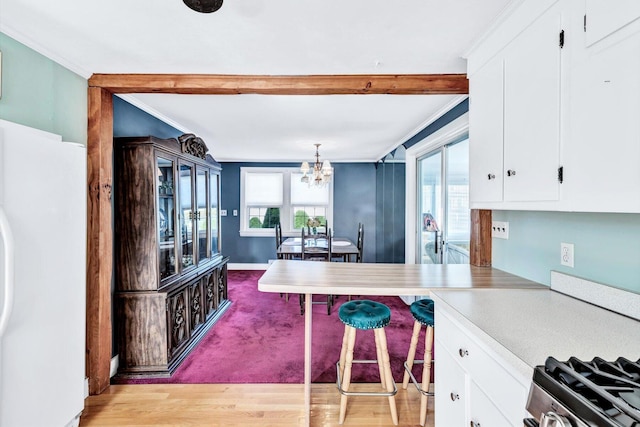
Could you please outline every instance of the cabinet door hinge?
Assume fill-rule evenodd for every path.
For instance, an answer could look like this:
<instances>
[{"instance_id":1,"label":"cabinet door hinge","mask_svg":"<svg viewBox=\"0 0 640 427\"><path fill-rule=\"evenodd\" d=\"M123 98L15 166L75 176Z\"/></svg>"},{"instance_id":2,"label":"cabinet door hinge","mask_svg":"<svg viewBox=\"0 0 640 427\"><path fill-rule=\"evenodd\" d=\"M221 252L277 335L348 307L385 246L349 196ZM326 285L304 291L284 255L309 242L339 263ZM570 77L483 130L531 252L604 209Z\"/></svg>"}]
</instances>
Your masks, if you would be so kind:
<instances>
[{"instance_id":1,"label":"cabinet door hinge","mask_svg":"<svg viewBox=\"0 0 640 427\"><path fill-rule=\"evenodd\" d=\"M585 33L587 30L587 15L585 14L583 18L583 29Z\"/></svg>"},{"instance_id":2,"label":"cabinet door hinge","mask_svg":"<svg viewBox=\"0 0 640 427\"><path fill-rule=\"evenodd\" d=\"M565 38L565 34L564 30L561 30L559 34L559 44L560 48L563 48L564 46Z\"/></svg>"},{"instance_id":3,"label":"cabinet door hinge","mask_svg":"<svg viewBox=\"0 0 640 427\"><path fill-rule=\"evenodd\" d=\"M557 175L558 181L561 185L563 182L563 166L560 166L558 169L558 173Z\"/></svg>"}]
</instances>

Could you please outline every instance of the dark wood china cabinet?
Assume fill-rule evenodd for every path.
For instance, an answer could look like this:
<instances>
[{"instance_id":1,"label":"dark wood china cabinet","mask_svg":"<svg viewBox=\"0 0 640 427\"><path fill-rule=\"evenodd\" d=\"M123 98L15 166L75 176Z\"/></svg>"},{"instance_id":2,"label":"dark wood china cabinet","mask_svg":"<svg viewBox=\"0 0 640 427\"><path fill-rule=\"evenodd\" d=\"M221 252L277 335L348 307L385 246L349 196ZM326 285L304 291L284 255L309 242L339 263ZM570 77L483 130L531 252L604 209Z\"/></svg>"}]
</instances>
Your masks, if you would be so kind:
<instances>
[{"instance_id":1,"label":"dark wood china cabinet","mask_svg":"<svg viewBox=\"0 0 640 427\"><path fill-rule=\"evenodd\" d=\"M116 138L114 146L114 169L115 287L114 304L116 339L119 356L119 376L169 376L229 306L227 295L227 258L220 253L220 165L206 151L205 142L189 133L176 139L161 139L153 137L138 137Z\"/></svg>"}]
</instances>

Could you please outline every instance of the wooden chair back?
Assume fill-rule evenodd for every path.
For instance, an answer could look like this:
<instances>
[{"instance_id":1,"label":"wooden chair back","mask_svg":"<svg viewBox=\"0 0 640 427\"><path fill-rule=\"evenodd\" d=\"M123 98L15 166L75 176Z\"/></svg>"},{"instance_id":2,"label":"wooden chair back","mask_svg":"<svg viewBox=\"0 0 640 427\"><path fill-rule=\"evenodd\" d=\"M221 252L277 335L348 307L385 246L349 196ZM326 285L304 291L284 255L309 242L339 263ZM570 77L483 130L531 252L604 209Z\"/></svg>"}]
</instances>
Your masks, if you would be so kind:
<instances>
[{"instance_id":1,"label":"wooden chair back","mask_svg":"<svg viewBox=\"0 0 640 427\"><path fill-rule=\"evenodd\" d=\"M282 233L281 224L279 221L275 226L275 235L276 251L282 244L283 240ZM278 259L282 259L284 258L282 254L278 253L277 252L277 257Z\"/></svg>"},{"instance_id":2,"label":"wooden chair back","mask_svg":"<svg viewBox=\"0 0 640 427\"><path fill-rule=\"evenodd\" d=\"M301 258L304 260L309 260L330 261L332 256L332 238L330 229L326 229L326 234L314 235L307 234L303 226L301 233ZM315 244L308 246L307 242L313 241Z\"/></svg>"},{"instance_id":3,"label":"wooden chair back","mask_svg":"<svg viewBox=\"0 0 640 427\"><path fill-rule=\"evenodd\" d=\"M358 253L356 257L356 262L362 263L363 261L363 248L364 230L364 226L361 222L358 225L358 232L356 246L358 250Z\"/></svg>"}]
</instances>

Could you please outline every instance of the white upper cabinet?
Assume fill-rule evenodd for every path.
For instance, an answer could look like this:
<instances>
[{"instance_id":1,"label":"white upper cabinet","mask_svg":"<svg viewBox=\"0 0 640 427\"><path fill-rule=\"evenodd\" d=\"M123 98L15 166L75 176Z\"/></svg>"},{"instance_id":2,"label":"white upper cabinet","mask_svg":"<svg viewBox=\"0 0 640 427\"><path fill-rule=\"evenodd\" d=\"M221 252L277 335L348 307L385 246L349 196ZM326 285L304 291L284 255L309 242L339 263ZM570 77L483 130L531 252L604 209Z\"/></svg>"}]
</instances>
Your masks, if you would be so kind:
<instances>
[{"instance_id":1,"label":"white upper cabinet","mask_svg":"<svg viewBox=\"0 0 640 427\"><path fill-rule=\"evenodd\" d=\"M546 12L514 40L507 48L505 56L504 109L504 173L504 201L527 201L558 200L558 182L560 123L560 64L561 48L559 42L561 30L560 7L556 6Z\"/></svg>"},{"instance_id":2,"label":"white upper cabinet","mask_svg":"<svg viewBox=\"0 0 640 427\"><path fill-rule=\"evenodd\" d=\"M561 51L560 43L561 21L560 7L556 5L549 8L532 22L523 23L524 29L470 76L470 180L471 204L473 208L510 208L514 202L557 201L559 196L558 172L560 141L560 107Z\"/></svg>"},{"instance_id":3,"label":"white upper cabinet","mask_svg":"<svg viewBox=\"0 0 640 427\"><path fill-rule=\"evenodd\" d=\"M588 47L606 37L630 23L640 18L640 1L636 0L585 0L586 11L585 15L586 41Z\"/></svg>"},{"instance_id":4,"label":"white upper cabinet","mask_svg":"<svg viewBox=\"0 0 640 427\"><path fill-rule=\"evenodd\" d=\"M565 182L564 195L567 210L597 212L640 212L640 123L640 31L605 48L595 45L576 54L576 59L570 72L569 109L569 134L564 149Z\"/></svg>"},{"instance_id":5,"label":"white upper cabinet","mask_svg":"<svg viewBox=\"0 0 640 427\"><path fill-rule=\"evenodd\" d=\"M469 166L470 170L470 197L473 202L497 202L502 201L503 195L503 63L502 58L496 58L479 70L470 81L470 108L469 112L470 144L469 148L472 161Z\"/></svg>"},{"instance_id":6,"label":"white upper cabinet","mask_svg":"<svg viewBox=\"0 0 640 427\"><path fill-rule=\"evenodd\" d=\"M470 82L470 204L474 209L505 209L640 213L640 103L640 0L522 0L513 7L468 55L468 71ZM487 178L498 161L504 164L494 183ZM564 46L559 48L560 34L563 34ZM498 149L500 137L502 140L502 154Z\"/></svg>"}]
</instances>

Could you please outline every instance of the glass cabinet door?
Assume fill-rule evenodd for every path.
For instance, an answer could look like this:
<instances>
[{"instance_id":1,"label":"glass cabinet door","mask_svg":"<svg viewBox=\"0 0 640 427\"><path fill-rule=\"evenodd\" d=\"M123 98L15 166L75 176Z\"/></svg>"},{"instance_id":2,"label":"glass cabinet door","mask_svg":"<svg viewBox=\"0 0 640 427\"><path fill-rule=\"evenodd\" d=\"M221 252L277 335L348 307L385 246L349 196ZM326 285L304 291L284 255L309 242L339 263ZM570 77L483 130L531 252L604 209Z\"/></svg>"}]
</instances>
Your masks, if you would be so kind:
<instances>
[{"instance_id":1,"label":"glass cabinet door","mask_svg":"<svg viewBox=\"0 0 640 427\"><path fill-rule=\"evenodd\" d=\"M212 173L211 175L209 191L210 215L210 232L211 240L210 238L211 257L213 257L220 253L219 240L219 175Z\"/></svg>"},{"instance_id":2,"label":"glass cabinet door","mask_svg":"<svg viewBox=\"0 0 640 427\"><path fill-rule=\"evenodd\" d=\"M174 161L161 157L156 157L157 173L157 221L159 256L158 255L159 267L159 276L161 280L176 274L176 265L175 261L176 257L175 222L174 220L175 216L174 167Z\"/></svg>"},{"instance_id":3,"label":"glass cabinet door","mask_svg":"<svg viewBox=\"0 0 640 427\"><path fill-rule=\"evenodd\" d=\"M192 197L193 165L179 164L179 196L180 212L179 216L181 236L181 259L182 271L194 265L194 256L193 225L195 216L192 207Z\"/></svg>"},{"instance_id":4,"label":"glass cabinet door","mask_svg":"<svg viewBox=\"0 0 640 427\"><path fill-rule=\"evenodd\" d=\"M197 238L198 264L208 258L209 251L208 226L209 220L207 214L207 187L209 171L207 170L198 168L196 175L196 230Z\"/></svg>"}]
</instances>

